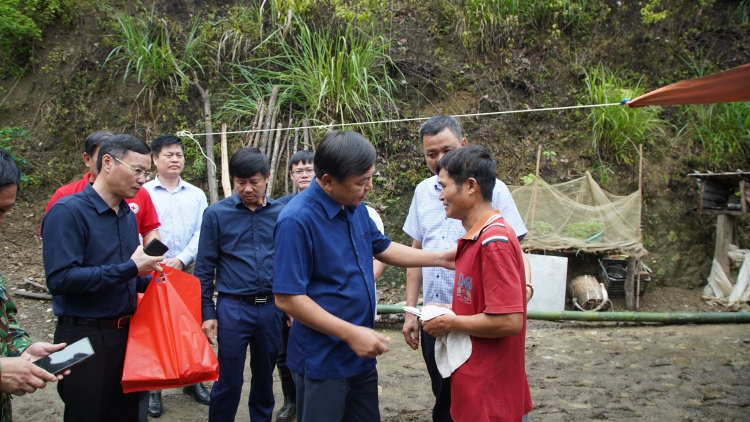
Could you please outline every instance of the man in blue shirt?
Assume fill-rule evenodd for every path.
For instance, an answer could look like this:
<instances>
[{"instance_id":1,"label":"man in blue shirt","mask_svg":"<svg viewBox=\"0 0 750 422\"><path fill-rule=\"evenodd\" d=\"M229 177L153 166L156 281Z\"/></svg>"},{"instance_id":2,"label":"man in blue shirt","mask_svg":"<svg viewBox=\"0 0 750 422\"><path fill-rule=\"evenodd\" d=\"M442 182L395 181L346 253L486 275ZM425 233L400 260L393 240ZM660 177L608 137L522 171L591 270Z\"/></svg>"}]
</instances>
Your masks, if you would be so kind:
<instances>
[{"instance_id":1,"label":"man in blue shirt","mask_svg":"<svg viewBox=\"0 0 750 422\"><path fill-rule=\"evenodd\" d=\"M193 274L203 214L207 206L207 199L205 193L197 187L184 181L180 176L185 165L184 148L181 139L173 135L162 135L151 141L151 151L153 162L157 170L157 176L143 186L150 195L161 222L160 231L161 240L169 249L164 255L164 264ZM191 396L200 404L208 405L210 394L201 383L183 388L183 392ZM162 413L161 390L151 392L147 401L147 410L149 415L159 417ZM144 408L141 412L141 422L147 422Z\"/></svg>"},{"instance_id":2,"label":"man in blue shirt","mask_svg":"<svg viewBox=\"0 0 750 422\"><path fill-rule=\"evenodd\" d=\"M289 339L287 365L293 372L297 393L297 420L301 422L366 421L380 421L375 357L388 351L386 343L390 339L374 330L376 298L373 274L373 256L388 264L404 267L437 265L452 268L455 248L444 252L422 251L393 243L378 230L363 203L372 185L372 176L375 170L376 154L374 147L362 136L354 132L332 131L325 136L315 155L314 162L316 179L282 211L275 229L276 248L281 252L274 257L274 290L278 306L294 318Z\"/></svg>"},{"instance_id":3,"label":"man in blue shirt","mask_svg":"<svg viewBox=\"0 0 750 422\"><path fill-rule=\"evenodd\" d=\"M123 394L121 382L130 319L136 307L136 293L144 291L151 278L138 276L161 268L162 256L153 257L145 254L139 242L136 220L125 199L134 197L145 182L150 170L149 147L141 140L129 135L114 135L102 143L97 160L99 175L93 185L87 185L82 192L60 198L43 218L43 256L48 288L53 297L53 309L58 318L54 341L70 344L85 337L89 338L96 354L79 364L58 385L58 393L65 404L64 421L137 421L139 393Z\"/></svg>"},{"instance_id":4,"label":"man in blue shirt","mask_svg":"<svg viewBox=\"0 0 750 422\"><path fill-rule=\"evenodd\" d=\"M209 421L234 421L242 390L244 365L248 344L250 347L250 366L252 374L248 404L251 421L271 421L274 404L272 385L274 368L280 343L282 313L276 306L272 292L274 243L273 230L278 216L284 205L266 196L266 189L270 175L270 161L256 148L242 148L230 158L229 170L236 192L231 196L208 207L204 213L194 274L201 280L203 330L211 342L216 338L218 342L219 380L212 386L209 409ZM215 306L213 300L214 278L218 297Z\"/></svg>"},{"instance_id":5,"label":"man in blue shirt","mask_svg":"<svg viewBox=\"0 0 750 422\"><path fill-rule=\"evenodd\" d=\"M314 171L313 167L314 153L306 150L300 150L293 154L289 161L288 166L289 172L296 192L294 192L278 199L281 203L286 204L298 194L310 186L310 184L314 177Z\"/></svg>"}]
</instances>

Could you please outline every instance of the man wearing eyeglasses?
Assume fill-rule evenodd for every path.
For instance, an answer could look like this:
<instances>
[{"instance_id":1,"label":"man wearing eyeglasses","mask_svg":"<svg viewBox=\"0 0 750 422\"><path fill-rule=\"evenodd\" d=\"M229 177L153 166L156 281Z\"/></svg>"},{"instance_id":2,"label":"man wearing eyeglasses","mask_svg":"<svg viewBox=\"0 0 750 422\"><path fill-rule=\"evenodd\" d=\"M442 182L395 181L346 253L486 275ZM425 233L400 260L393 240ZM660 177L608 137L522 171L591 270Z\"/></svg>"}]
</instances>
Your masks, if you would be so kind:
<instances>
[{"instance_id":1,"label":"man wearing eyeglasses","mask_svg":"<svg viewBox=\"0 0 750 422\"><path fill-rule=\"evenodd\" d=\"M82 157L84 164L89 170L80 180L58 188L51 198L45 210L45 215L55 203L62 197L83 191L86 186L94 183L98 175L96 160L102 142L116 134L112 131L106 130L101 130L88 135L85 140L84 150ZM144 245L155 238L160 239L159 230L160 224L157 212L149 194L145 189L140 189L135 197L125 199L131 209L135 215L138 226L138 232L143 238Z\"/></svg>"},{"instance_id":2,"label":"man wearing eyeglasses","mask_svg":"<svg viewBox=\"0 0 750 422\"><path fill-rule=\"evenodd\" d=\"M291 178L296 191L277 200L283 204L287 204L290 200L309 186L314 177L314 166L313 168L314 153L310 151L301 150L292 155L288 165Z\"/></svg>"},{"instance_id":3,"label":"man wearing eyeglasses","mask_svg":"<svg viewBox=\"0 0 750 422\"><path fill-rule=\"evenodd\" d=\"M181 176L185 163L183 142L177 136L168 134L157 137L151 141L151 152L153 161L158 173L153 179L143 186L149 192L159 215L162 241L170 248L165 254L164 264L184 271L190 274L194 273L194 262L196 258L203 214L208 205L205 193L197 187L184 181ZM201 383L183 387L183 392L200 404L209 405L210 394ZM159 417L163 413L161 390L150 392L146 410L150 416ZM142 398L141 422L148 422L143 407L146 401Z\"/></svg>"},{"instance_id":4,"label":"man wearing eyeglasses","mask_svg":"<svg viewBox=\"0 0 750 422\"><path fill-rule=\"evenodd\" d=\"M150 279L146 275L152 271L161 271L162 256L151 257L145 254L139 242L136 219L125 198L132 198L140 191L150 172L150 149L141 139L128 135L114 135L100 145L96 166L98 176L92 185L86 185L82 191L59 199L43 217L43 257L48 289L52 295L53 310L58 319L54 337L56 343L73 343L88 336L95 352L93 356L77 365L58 385L58 393L65 404L64 421L137 421L138 415L139 393L123 393L121 382L130 319L136 308L137 292L144 292Z\"/></svg>"}]
</instances>

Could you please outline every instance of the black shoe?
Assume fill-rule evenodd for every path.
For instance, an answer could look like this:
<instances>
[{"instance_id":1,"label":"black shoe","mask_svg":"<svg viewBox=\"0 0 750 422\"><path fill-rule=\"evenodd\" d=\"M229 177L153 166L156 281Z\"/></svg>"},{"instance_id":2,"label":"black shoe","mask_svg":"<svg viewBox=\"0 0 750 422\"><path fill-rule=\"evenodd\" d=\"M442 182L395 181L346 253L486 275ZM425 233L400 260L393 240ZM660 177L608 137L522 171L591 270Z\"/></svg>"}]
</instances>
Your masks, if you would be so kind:
<instances>
[{"instance_id":1,"label":"black shoe","mask_svg":"<svg viewBox=\"0 0 750 422\"><path fill-rule=\"evenodd\" d=\"M285 398L284 404L277 414L276 419L277 422L292 422L296 413L296 405L295 401Z\"/></svg>"},{"instance_id":2,"label":"black shoe","mask_svg":"<svg viewBox=\"0 0 750 422\"><path fill-rule=\"evenodd\" d=\"M184 387L182 392L192 397L197 402L204 405L209 405L210 399L210 394L208 390L204 387L202 383L195 384L195 385Z\"/></svg>"},{"instance_id":3,"label":"black shoe","mask_svg":"<svg viewBox=\"0 0 750 422\"><path fill-rule=\"evenodd\" d=\"M156 417L160 417L163 411L162 404L161 395L161 391L158 391L149 393L148 412L149 416Z\"/></svg>"}]
</instances>

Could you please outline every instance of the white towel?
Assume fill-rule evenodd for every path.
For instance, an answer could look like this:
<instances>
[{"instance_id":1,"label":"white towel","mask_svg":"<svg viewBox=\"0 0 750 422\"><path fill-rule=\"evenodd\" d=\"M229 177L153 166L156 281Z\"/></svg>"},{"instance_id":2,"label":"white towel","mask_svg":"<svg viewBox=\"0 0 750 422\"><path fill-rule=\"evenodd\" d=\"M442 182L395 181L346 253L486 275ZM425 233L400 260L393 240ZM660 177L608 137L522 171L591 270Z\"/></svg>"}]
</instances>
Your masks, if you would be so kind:
<instances>
[{"instance_id":1,"label":"white towel","mask_svg":"<svg viewBox=\"0 0 750 422\"><path fill-rule=\"evenodd\" d=\"M435 349L435 357L438 368L443 378L447 378L459 367L468 360L472 352L472 346L470 337L468 334L456 332L449 332L447 335L436 338ZM444 307L432 305L426 305L421 310L421 317L424 322L443 314L456 315L453 311Z\"/></svg>"}]
</instances>

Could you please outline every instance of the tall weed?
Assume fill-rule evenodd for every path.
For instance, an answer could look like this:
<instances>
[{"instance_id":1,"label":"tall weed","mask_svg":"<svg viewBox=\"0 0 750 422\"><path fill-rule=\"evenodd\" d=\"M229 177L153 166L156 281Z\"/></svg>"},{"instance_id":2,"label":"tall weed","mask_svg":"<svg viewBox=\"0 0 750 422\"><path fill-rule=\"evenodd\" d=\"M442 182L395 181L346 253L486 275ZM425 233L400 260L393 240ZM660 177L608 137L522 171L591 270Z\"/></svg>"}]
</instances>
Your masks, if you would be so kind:
<instances>
[{"instance_id":1,"label":"tall weed","mask_svg":"<svg viewBox=\"0 0 750 422\"><path fill-rule=\"evenodd\" d=\"M167 22L156 17L152 8L151 13L144 18L134 17L124 13L117 13L115 17L117 22L114 33L111 37L114 47L106 59L104 66L111 62L118 66L116 73L123 72L123 82L131 75L135 76L138 82L144 85L138 96L139 98L144 92L148 93L149 105L153 102L154 94L156 89L162 87L176 91L185 81L187 72L202 68L195 55L200 43L200 39L197 31L199 20L196 18L182 49L178 51L172 49Z\"/></svg>"},{"instance_id":2,"label":"tall weed","mask_svg":"<svg viewBox=\"0 0 750 422\"><path fill-rule=\"evenodd\" d=\"M278 108L290 102L299 110L305 110L312 119L322 123L338 122L347 123L385 119L392 115L397 109L393 95L395 83L388 73L391 60L387 53L389 45L384 38L371 36L349 24L344 30L312 28L299 19L296 23L296 35L290 42L281 37L278 30L273 40L274 46L272 50L281 52L274 56L252 60L236 66L238 78L242 82L236 84L221 112L224 117L238 113L242 107L254 108L259 98L267 97L272 85L280 85Z\"/></svg>"},{"instance_id":3,"label":"tall weed","mask_svg":"<svg viewBox=\"0 0 750 422\"><path fill-rule=\"evenodd\" d=\"M470 49L480 48L486 50L494 46L501 46L506 44L505 40L513 38L520 27L530 26L536 29L548 28L558 32L573 27L581 27L592 21L594 15L602 6L601 0L441 0L441 7L444 14L453 22L465 48Z\"/></svg>"},{"instance_id":4,"label":"tall weed","mask_svg":"<svg viewBox=\"0 0 750 422\"><path fill-rule=\"evenodd\" d=\"M597 152L616 161L631 165L637 156L638 144L643 143L650 143L655 140L667 137L666 128L671 125L659 117L661 107L653 107L631 108L624 106L610 106L591 108L586 120L591 129L592 137L592 146ZM589 104L599 104L616 103L625 98L632 99L643 94L645 90L640 85L641 80L634 82L626 78L621 77L601 64L585 71L586 94L583 101Z\"/></svg>"},{"instance_id":5,"label":"tall weed","mask_svg":"<svg viewBox=\"0 0 750 422\"><path fill-rule=\"evenodd\" d=\"M731 169L738 167L746 166L750 155L750 103L746 102L726 103L704 105L696 105L685 107L685 116L688 123L691 144L700 148L709 164L718 169Z\"/></svg>"}]
</instances>

